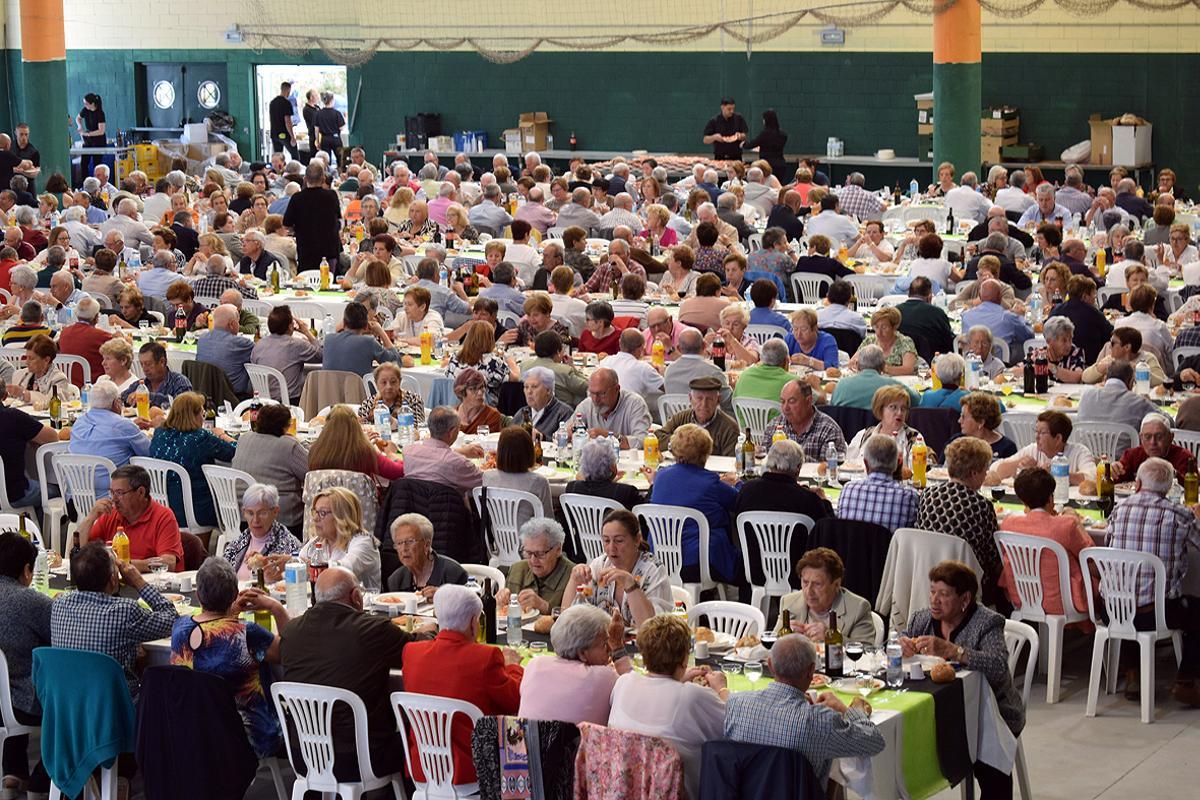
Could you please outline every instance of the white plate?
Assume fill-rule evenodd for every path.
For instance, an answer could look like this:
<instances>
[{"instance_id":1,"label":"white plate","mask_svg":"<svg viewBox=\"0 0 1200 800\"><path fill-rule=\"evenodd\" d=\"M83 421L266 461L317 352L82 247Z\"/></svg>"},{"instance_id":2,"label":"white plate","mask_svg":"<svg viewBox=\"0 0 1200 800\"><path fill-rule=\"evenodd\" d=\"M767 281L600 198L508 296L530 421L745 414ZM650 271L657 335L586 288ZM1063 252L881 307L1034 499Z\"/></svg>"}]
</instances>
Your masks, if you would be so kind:
<instances>
[{"instance_id":1,"label":"white plate","mask_svg":"<svg viewBox=\"0 0 1200 800\"><path fill-rule=\"evenodd\" d=\"M869 681L869 689L868 694L873 693L882 689L886 686L885 682L876 678L842 678L831 682L831 687L841 692L862 695L862 688L868 688L867 683Z\"/></svg>"},{"instance_id":2,"label":"white plate","mask_svg":"<svg viewBox=\"0 0 1200 800\"><path fill-rule=\"evenodd\" d=\"M395 606L403 608L411 598L416 598L419 605L423 602L423 598L419 593L413 592L390 592L377 595L374 600L375 605Z\"/></svg>"},{"instance_id":3,"label":"white plate","mask_svg":"<svg viewBox=\"0 0 1200 800\"><path fill-rule=\"evenodd\" d=\"M737 639L730 634L726 633L713 631L714 641L708 644L710 652L715 652L728 650L736 644Z\"/></svg>"},{"instance_id":4,"label":"white plate","mask_svg":"<svg viewBox=\"0 0 1200 800\"><path fill-rule=\"evenodd\" d=\"M522 622L523 624L532 622L538 618L541 614L537 609L529 609L522 612ZM501 609L497 609L497 624L498 628L506 628L507 624L507 613L501 613Z\"/></svg>"}]
</instances>

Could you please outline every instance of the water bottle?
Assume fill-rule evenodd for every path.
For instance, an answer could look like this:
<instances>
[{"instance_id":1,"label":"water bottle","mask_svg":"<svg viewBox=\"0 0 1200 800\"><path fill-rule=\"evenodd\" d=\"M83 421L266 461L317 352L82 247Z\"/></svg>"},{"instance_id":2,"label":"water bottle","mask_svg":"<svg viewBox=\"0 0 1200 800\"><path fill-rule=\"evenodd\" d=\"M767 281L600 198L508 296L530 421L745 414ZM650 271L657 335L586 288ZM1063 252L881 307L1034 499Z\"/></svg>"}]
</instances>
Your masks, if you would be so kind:
<instances>
[{"instance_id":1,"label":"water bottle","mask_svg":"<svg viewBox=\"0 0 1200 800\"><path fill-rule=\"evenodd\" d=\"M575 465L579 465L581 461L582 450L588 440L587 431L577 428L572 437L572 460Z\"/></svg>"},{"instance_id":2,"label":"water bottle","mask_svg":"<svg viewBox=\"0 0 1200 800\"><path fill-rule=\"evenodd\" d=\"M1144 358L1140 358L1135 367L1135 391L1139 394L1144 395L1148 395L1150 391L1150 369L1147 362Z\"/></svg>"},{"instance_id":3,"label":"water bottle","mask_svg":"<svg viewBox=\"0 0 1200 800\"><path fill-rule=\"evenodd\" d=\"M85 383L82 388L80 397L81 403L81 407L86 411L89 405L90 394L92 387L92 383Z\"/></svg>"},{"instance_id":4,"label":"water bottle","mask_svg":"<svg viewBox=\"0 0 1200 800\"><path fill-rule=\"evenodd\" d=\"M886 646L886 656L887 660L886 681L888 687L893 689L901 687L903 682L902 649L899 640L899 633L893 630L889 636L888 642Z\"/></svg>"},{"instance_id":5,"label":"water bottle","mask_svg":"<svg viewBox=\"0 0 1200 800\"><path fill-rule=\"evenodd\" d=\"M308 573L306 565L299 557L298 552L293 552L285 567L286 606L290 616L295 617L304 613L308 606Z\"/></svg>"},{"instance_id":6,"label":"water bottle","mask_svg":"<svg viewBox=\"0 0 1200 800\"><path fill-rule=\"evenodd\" d=\"M434 354L436 358L440 360L445 354L448 348L448 339L444 336L438 336L435 341L435 349Z\"/></svg>"},{"instance_id":7,"label":"water bottle","mask_svg":"<svg viewBox=\"0 0 1200 800\"><path fill-rule=\"evenodd\" d=\"M49 593L49 558L48 551L43 547L39 546L35 562L33 574L33 588L37 591L44 594Z\"/></svg>"},{"instance_id":8,"label":"water bottle","mask_svg":"<svg viewBox=\"0 0 1200 800\"><path fill-rule=\"evenodd\" d=\"M560 466L568 466L570 462L570 435L567 428L567 422L563 421L556 432L554 439L556 454L556 458Z\"/></svg>"},{"instance_id":9,"label":"water bottle","mask_svg":"<svg viewBox=\"0 0 1200 800\"><path fill-rule=\"evenodd\" d=\"M826 476L828 483L832 486L838 484L839 455L835 442L831 441L827 443L825 457L827 472Z\"/></svg>"},{"instance_id":10,"label":"water bottle","mask_svg":"<svg viewBox=\"0 0 1200 800\"><path fill-rule=\"evenodd\" d=\"M335 333L335 325L332 317L326 316L323 321L322 326L322 339Z\"/></svg>"},{"instance_id":11,"label":"water bottle","mask_svg":"<svg viewBox=\"0 0 1200 800\"><path fill-rule=\"evenodd\" d=\"M62 310L63 326L65 327L74 324L75 313L74 308L69 305L65 305Z\"/></svg>"},{"instance_id":12,"label":"water bottle","mask_svg":"<svg viewBox=\"0 0 1200 800\"><path fill-rule=\"evenodd\" d=\"M743 475L747 474L748 468L746 461L745 455L743 451L746 439L745 435L739 432L737 442L735 448L735 470L738 475Z\"/></svg>"},{"instance_id":13,"label":"water bottle","mask_svg":"<svg viewBox=\"0 0 1200 800\"><path fill-rule=\"evenodd\" d=\"M1028 306L1028 319L1031 326L1033 326L1040 322L1041 314L1042 298L1040 293L1035 291L1030 294Z\"/></svg>"},{"instance_id":14,"label":"water bottle","mask_svg":"<svg viewBox=\"0 0 1200 800\"><path fill-rule=\"evenodd\" d=\"M620 445L619 438L614 435L609 435L608 438L610 446L613 452L614 462L618 462L620 455Z\"/></svg>"},{"instance_id":15,"label":"water bottle","mask_svg":"<svg viewBox=\"0 0 1200 800\"><path fill-rule=\"evenodd\" d=\"M135 270L140 270L142 265L139 251L135 249L131 254L129 261L129 267Z\"/></svg>"},{"instance_id":16,"label":"water bottle","mask_svg":"<svg viewBox=\"0 0 1200 800\"><path fill-rule=\"evenodd\" d=\"M917 179L913 178L910 182L909 187L909 191L910 199L915 201L919 194L920 186Z\"/></svg>"},{"instance_id":17,"label":"water bottle","mask_svg":"<svg viewBox=\"0 0 1200 800\"><path fill-rule=\"evenodd\" d=\"M398 420L398 442L402 446L412 443L414 436L414 415L411 406L407 403L403 403L400 412Z\"/></svg>"},{"instance_id":18,"label":"water bottle","mask_svg":"<svg viewBox=\"0 0 1200 800\"><path fill-rule=\"evenodd\" d=\"M449 274L447 269L444 265L440 268L439 275L439 284L446 286L450 286L449 278Z\"/></svg>"},{"instance_id":19,"label":"water bottle","mask_svg":"<svg viewBox=\"0 0 1200 800\"><path fill-rule=\"evenodd\" d=\"M1051 473L1055 480L1055 488L1054 497L1056 506L1064 508L1069 498L1070 479L1069 474L1069 463L1064 454L1060 453L1051 460Z\"/></svg>"},{"instance_id":20,"label":"water bottle","mask_svg":"<svg viewBox=\"0 0 1200 800\"><path fill-rule=\"evenodd\" d=\"M510 647L519 647L522 643L523 639L522 622L522 611L520 605L515 596L510 599L507 611L507 628L506 630L507 642Z\"/></svg>"}]
</instances>

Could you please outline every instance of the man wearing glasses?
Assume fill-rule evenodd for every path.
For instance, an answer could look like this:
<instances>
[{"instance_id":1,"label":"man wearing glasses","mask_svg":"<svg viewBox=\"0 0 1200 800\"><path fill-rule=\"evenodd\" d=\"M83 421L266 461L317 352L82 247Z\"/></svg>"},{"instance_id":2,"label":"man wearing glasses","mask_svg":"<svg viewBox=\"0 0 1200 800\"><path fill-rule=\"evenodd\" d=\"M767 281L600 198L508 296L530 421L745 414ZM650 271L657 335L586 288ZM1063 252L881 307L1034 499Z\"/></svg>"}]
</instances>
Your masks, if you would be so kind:
<instances>
[{"instance_id":1,"label":"man wearing glasses","mask_svg":"<svg viewBox=\"0 0 1200 800\"><path fill-rule=\"evenodd\" d=\"M141 573L149 572L151 559L158 559L165 563L169 571L183 571L183 553L180 533L173 511L150 498L150 475L144 468L136 466L121 466L112 473L108 498L98 500L89 514L80 522L79 535L82 545L93 539L110 543L119 528L123 529L130 542L130 563Z\"/></svg>"},{"instance_id":2,"label":"man wearing glasses","mask_svg":"<svg viewBox=\"0 0 1200 800\"><path fill-rule=\"evenodd\" d=\"M536 609L543 614L550 614L552 609L561 607L563 595L574 563L564 556L562 548L566 533L556 520L548 518L529 519L520 529L522 560L510 567L506 584L496 595L497 608L506 607L514 594L523 610Z\"/></svg>"}]
</instances>

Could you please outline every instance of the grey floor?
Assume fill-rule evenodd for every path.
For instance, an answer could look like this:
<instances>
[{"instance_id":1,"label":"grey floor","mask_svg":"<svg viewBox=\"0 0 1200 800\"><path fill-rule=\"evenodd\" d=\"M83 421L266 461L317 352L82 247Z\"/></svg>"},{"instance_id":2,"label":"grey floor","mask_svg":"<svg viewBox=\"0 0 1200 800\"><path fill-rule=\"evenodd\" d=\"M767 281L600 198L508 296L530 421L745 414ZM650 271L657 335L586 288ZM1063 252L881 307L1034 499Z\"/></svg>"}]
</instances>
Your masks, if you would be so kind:
<instances>
[{"instance_id":1,"label":"grey floor","mask_svg":"<svg viewBox=\"0 0 1200 800\"><path fill-rule=\"evenodd\" d=\"M1068 634L1061 701L1053 706L1045 703L1045 683L1039 678L1034 685L1023 739L1035 800L1183 800L1200 797L1200 710L1183 707L1169 695L1175 671L1168 648L1160 648L1157 670L1156 715L1153 724L1141 724L1139 704L1125 700L1121 693L1101 697L1097 717L1089 719L1084 715L1091 654L1091 638ZM269 776L264 769L246 797L255 800L276 800ZM935 800L959 800L958 789L940 793Z\"/></svg>"}]
</instances>

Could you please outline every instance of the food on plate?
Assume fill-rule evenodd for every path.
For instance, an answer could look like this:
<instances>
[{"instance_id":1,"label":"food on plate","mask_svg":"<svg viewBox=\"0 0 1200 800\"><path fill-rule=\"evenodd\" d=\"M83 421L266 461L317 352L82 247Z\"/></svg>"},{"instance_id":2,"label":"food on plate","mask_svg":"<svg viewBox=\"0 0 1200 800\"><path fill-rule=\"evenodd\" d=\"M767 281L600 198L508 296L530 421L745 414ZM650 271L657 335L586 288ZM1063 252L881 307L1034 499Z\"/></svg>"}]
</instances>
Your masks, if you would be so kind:
<instances>
[{"instance_id":1,"label":"food on plate","mask_svg":"<svg viewBox=\"0 0 1200 800\"><path fill-rule=\"evenodd\" d=\"M829 677L820 673L815 673L810 684L810 687L820 687L828 685L830 681Z\"/></svg>"},{"instance_id":2,"label":"food on plate","mask_svg":"<svg viewBox=\"0 0 1200 800\"><path fill-rule=\"evenodd\" d=\"M697 685L706 687L708 685L703 673L694 677L691 682Z\"/></svg>"},{"instance_id":3,"label":"food on plate","mask_svg":"<svg viewBox=\"0 0 1200 800\"><path fill-rule=\"evenodd\" d=\"M1151 391L1155 396L1160 398L1167 397L1169 393L1165 385L1160 384Z\"/></svg>"},{"instance_id":4,"label":"food on plate","mask_svg":"<svg viewBox=\"0 0 1200 800\"><path fill-rule=\"evenodd\" d=\"M376 597L375 602L379 604L392 605L401 605L405 603L405 598L397 594L384 594Z\"/></svg>"},{"instance_id":5,"label":"food on plate","mask_svg":"<svg viewBox=\"0 0 1200 800\"><path fill-rule=\"evenodd\" d=\"M324 425L326 421L325 416L319 414L308 421L309 426L316 425Z\"/></svg>"},{"instance_id":6,"label":"food on plate","mask_svg":"<svg viewBox=\"0 0 1200 800\"><path fill-rule=\"evenodd\" d=\"M826 394L831 395L835 390L837 385L836 382L828 381L823 385L823 390Z\"/></svg>"},{"instance_id":7,"label":"food on plate","mask_svg":"<svg viewBox=\"0 0 1200 800\"><path fill-rule=\"evenodd\" d=\"M993 383L1000 385L1008 383L1010 380L1009 376L1004 372L1002 371L993 378Z\"/></svg>"},{"instance_id":8,"label":"food on plate","mask_svg":"<svg viewBox=\"0 0 1200 800\"><path fill-rule=\"evenodd\" d=\"M1055 397L1051 404L1053 407L1060 408L1074 408L1074 401L1068 396L1064 395L1060 395Z\"/></svg>"},{"instance_id":9,"label":"food on plate","mask_svg":"<svg viewBox=\"0 0 1200 800\"><path fill-rule=\"evenodd\" d=\"M1079 490L1081 495L1090 496L1098 496L1096 481L1089 478L1084 478L1079 485Z\"/></svg>"},{"instance_id":10,"label":"food on plate","mask_svg":"<svg viewBox=\"0 0 1200 800\"><path fill-rule=\"evenodd\" d=\"M533 624L534 632L541 634L549 634L555 620L551 615L542 615Z\"/></svg>"},{"instance_id":11,"label":"food on plate","mask_svg":"<svg viewBox=\"0 0 1200 800\"><path fill-rule=\"evenodd\" d=\"M749 648L757 646L761 644L761 639L756 635L750 633L739 638L735 644L735 648Z\"/></svg>"},{"instance_id":12,"label":"food on plate","mask_svg":"<svg viewBox=\"0 0 1200 800\"><path fill-rule=\"evenodd\" d=\"M835 367L829 367L825 369L825 376L828 378L838 378L842 376L841 368Z\"/></svg>"},{"instance_id":13,"label":"food on plate","mask_svg":"<svg viewBox=\"0 0 1200 800\"><path fill-rule=\"evenodd\" d=\"M248 571L253 572L266 566L266 562L265 558L261 552L254 552L247 556L245 560Z\"/></svg>"},{"instance_id":14,"label":"food on plate","mask_svg":"<svg viewBox=\"0 0 1200 800\"><path fill-rule=\"evenodd\" d=\"M703 626L698 626L695 631L694 638L696 642L702 642L713 643L716 639L714 632L710 628Z\"/></svg>"},{"instance_id":15,"label":"food on plate","mask_svg":"<svg viewBox=\"0 0 1200 800\"><path fill-rule=\"evenodd\" d=\"M931 679L936 683L949 683L955 680L956 676L955 669L948 663L942 663L934 666L929 673Z\"/></svg>"}]
</instances>

